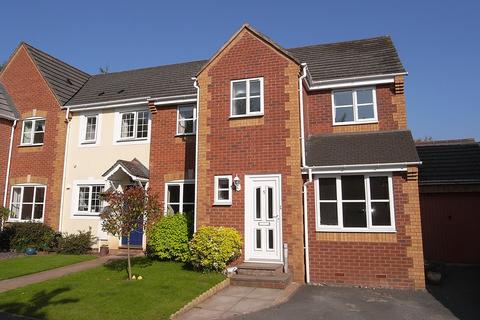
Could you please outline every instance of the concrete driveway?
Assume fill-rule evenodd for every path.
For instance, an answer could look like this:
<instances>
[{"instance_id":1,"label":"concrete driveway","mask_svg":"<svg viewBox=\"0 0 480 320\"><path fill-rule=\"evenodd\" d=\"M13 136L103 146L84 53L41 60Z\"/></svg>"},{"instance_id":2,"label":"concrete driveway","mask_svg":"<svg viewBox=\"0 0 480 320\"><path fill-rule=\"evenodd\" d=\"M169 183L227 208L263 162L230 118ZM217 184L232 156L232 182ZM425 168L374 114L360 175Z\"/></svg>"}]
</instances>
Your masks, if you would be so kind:
<instances>
[{"instance_id":1,"label":"concrete driveway","mask_svg":"<svg viewBox=\"0 0 480 320\"><path fill-rule=\"evenodd\" d=\"M367 319L371 320L419 319L457 319L451 312L426 291L421 292L415 291L380 289L370 289L338 287L302 286L297 292L287 303L247 315L235 319L292 319L296 320L311 319Z\"/></svg>"}]
</instances>

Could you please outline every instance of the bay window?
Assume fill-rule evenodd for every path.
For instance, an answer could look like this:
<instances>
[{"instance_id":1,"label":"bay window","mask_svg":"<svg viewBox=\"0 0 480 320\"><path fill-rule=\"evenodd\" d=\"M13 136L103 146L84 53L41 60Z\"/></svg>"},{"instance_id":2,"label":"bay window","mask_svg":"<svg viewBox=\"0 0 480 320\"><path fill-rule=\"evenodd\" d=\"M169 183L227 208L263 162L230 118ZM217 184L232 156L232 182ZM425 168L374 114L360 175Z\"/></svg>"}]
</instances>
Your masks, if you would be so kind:
<instances>
[{"instance_id":1,"label":"bay window","mask_svg":"<svg viewBox=\"0 0 480 320\"><path fill-rule=\"evenodd\" d=\"M366 231L395 231L394 218L393 192L392 179L391 175L378 175L363 175L321 176L315 180L316 198L316 209L317 231L353 231L357 232Z\"/></svg>"}]
</instances>

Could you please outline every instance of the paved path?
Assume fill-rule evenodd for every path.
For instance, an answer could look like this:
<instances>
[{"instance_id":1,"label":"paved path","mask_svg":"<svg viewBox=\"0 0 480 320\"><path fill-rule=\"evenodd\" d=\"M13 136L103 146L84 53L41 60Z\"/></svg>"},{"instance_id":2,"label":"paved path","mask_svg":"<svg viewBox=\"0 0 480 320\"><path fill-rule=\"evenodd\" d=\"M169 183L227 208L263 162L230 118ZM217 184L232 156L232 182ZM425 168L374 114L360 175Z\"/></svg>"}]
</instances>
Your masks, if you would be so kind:
<instances>
[{"instance_id":1,"label":"paved path","mask_svg":"<svg viewBox=\"0 0 480 320\"><path fill-rule=\"evenodd\" d=\"M109 261L115 259L120 259L125 257L113 256L107 256L95 259L82 262L62 267L44 271L37 273L0 281L0 292L4 292L31 284L40 282L64 276L65 275L81 271L100 266Z\"/></svg>"},{"instance_id":2,"label":"paved path","mask_svg":"<svg viewBox=\"0 0 480 320\"><path fill-rule=\"evenodd\" d=\"M367 320L392 320L401 319L444 320L457 319L453 314L431 295L425 291L374 289L336 287L302 286L291 298L288 302L251 314L238 317L238 319L263 320L272 319L278 320L286 319L311 319L320 320L324 319Z\"/></svg>"},{"instance_id":3,"label":"paved path","mask_svg":"<svg viewBox=\"0 0 480 320\"><path fill-rule=\"evenodd\" d=\"M236 286L230 286L214 295L187 312L175 319L183 320L204 320L225 319L264 309L285 301L298 287L295 283L284 289L275 289L259 288Z\"/></svg>"}]
</instances>

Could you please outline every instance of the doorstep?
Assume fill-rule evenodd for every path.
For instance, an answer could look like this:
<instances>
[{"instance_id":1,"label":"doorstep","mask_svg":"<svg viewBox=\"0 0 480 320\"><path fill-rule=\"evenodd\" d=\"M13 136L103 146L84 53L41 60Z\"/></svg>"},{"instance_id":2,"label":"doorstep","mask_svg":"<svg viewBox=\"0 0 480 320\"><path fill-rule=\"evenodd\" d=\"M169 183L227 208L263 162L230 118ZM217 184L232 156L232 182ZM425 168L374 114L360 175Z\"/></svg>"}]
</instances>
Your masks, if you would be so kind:
<instances>
[{"instance_id":1,"label":"doorstep","mask_svg":"<svg viewBox=\"0 0 480 320\"><path fill-rule=\"evenodd\" d=\"M187 320L225 319L250 313L265 309L287 301L294 292L298 289L300 285L296 283L292 283L284 289L260 288L240 286L229 286L196 306L188 311L174 318L176 319Z\"/></svg>"}]
</instances>

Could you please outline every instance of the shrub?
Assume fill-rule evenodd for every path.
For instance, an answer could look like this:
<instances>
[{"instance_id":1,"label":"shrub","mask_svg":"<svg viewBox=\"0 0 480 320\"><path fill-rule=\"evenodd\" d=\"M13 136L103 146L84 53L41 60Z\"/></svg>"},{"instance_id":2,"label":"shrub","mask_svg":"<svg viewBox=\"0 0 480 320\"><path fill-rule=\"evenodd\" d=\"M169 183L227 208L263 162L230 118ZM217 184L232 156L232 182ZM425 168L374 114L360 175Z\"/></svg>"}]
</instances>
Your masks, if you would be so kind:
<instances>
[{"instance_id":1,"label":"shrub","mask_svg":"<svg viewBox=\"0 0 480 320\"><path fill-rule=\"evenodd\" d=\"M80 231L76 234L64 234L62 238L58 239L58 252L65 254L86 254L90 252L91 248L94 243L94 238L91 233L91 231Z\"/></svg>"},{"instance_id":2,"label":"shrub","mask_svg":"<svg viewBox=\"0 0 480 320\"><path fill-rule=\"evenodd\" d=\"M5 230L2 232L8 240L10 249L14 249L17 251L24 251L28 247L33 247L41 251L46 251L52 249L55 235L54 229L42 223L28 222L11 223L3 229ZM2 235L2 243L4 237Z\"/></svg>"},{"instance_id":3,"label":"shrub","mask_svg":"<svg viewBox=\"0 0 480 320\"><path fill-rule=\"evenodd\" d=\"M207 227L202 227L198 229L189 245L190 249L190 262L195 269L222 271L226 268L228 264L240 256L241 252L242 240L241 236L238 231L232 228L222 227L216 227L211 226Z\"/></svg>"},{"instance_id":4,"label":"shrub","mask_svg":"<svg viewBox=\"0 0 480 320\"><path fill-rule=\"evenodd\" d=\"M191 236L190 229L191 222L187 215L180 213L176 214L168 214L155 223L148 231L148 247L147 252L149 256L158 258L164 260L171 260L185 262L189 260L189 250L188 243Z\"/></svg>"}]
</instances>

